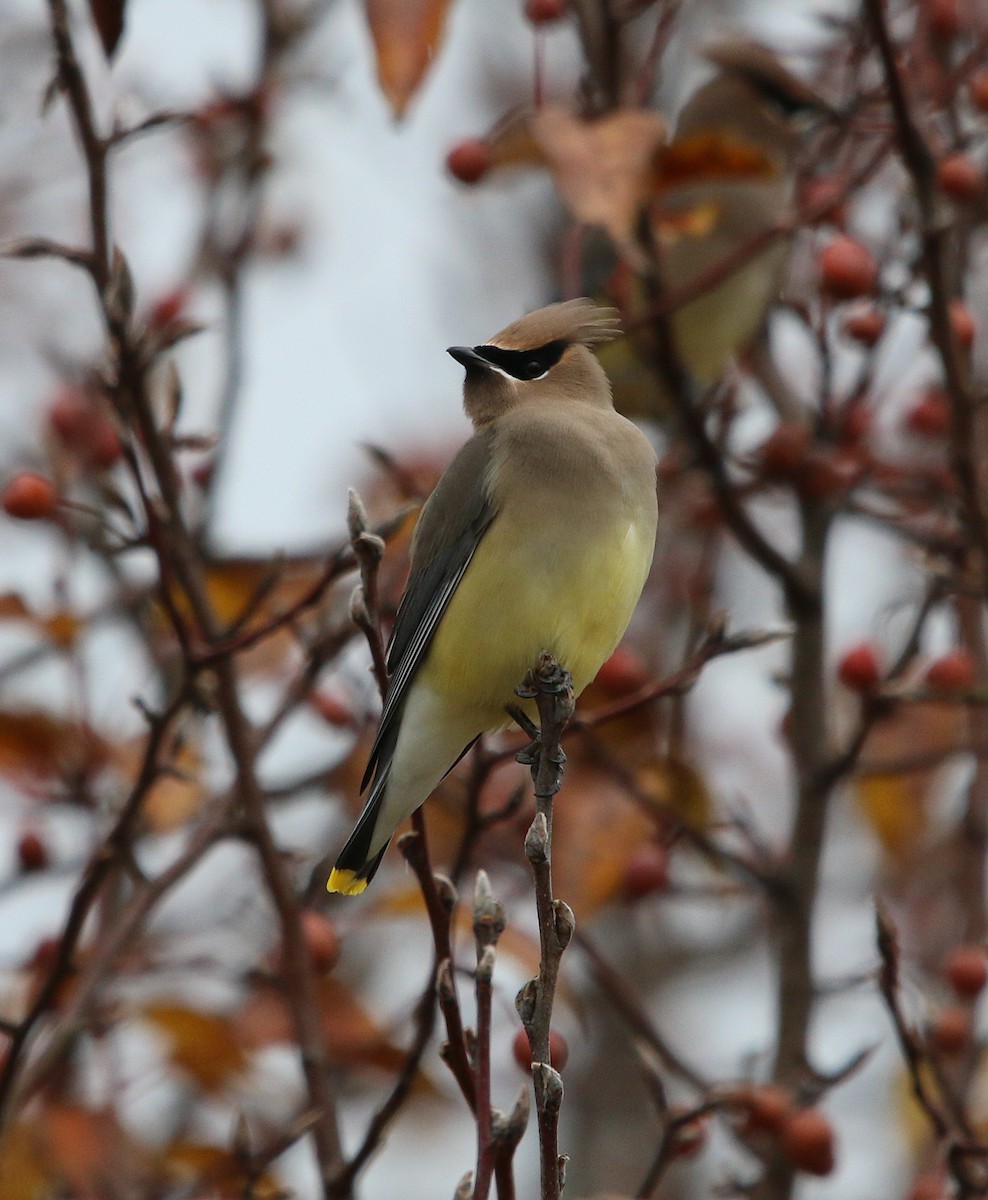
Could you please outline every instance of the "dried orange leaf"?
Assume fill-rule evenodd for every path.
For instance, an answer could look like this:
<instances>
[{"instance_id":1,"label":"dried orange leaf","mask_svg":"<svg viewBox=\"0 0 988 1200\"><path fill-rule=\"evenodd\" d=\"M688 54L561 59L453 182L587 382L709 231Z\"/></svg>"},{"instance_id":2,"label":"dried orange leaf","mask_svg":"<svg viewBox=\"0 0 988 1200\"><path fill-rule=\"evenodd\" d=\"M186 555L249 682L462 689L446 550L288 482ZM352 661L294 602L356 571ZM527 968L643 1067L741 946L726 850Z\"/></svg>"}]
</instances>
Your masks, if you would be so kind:
<instances>
[{"instance_id":1,"label":"dried orange leaf","mask_svg":"<svg viewBox=\"0 0 988 1200\"><path fill-rule=\"evenodd\" d=\"M123 1131L110 1111L92 1111L73 1104L48 1104L41 1110L40 1119L49 1156L58 1166L64 1181L74 1193L85 1200L96 1200L102 1196L119 1194L133 1184L135 1177L142 1171L144 1155L138 1147Z\"/></svg>"},{"instance_id":2,"label":"dried orange leaf","mask_svg":"<svg viewBox=\"0 0 988 1200\"><path fill-rule=\"evenodd\" d=\"M243 1158L234 1151L199 1143L180 1141L172 1144L163 1155L162 1166L169 1182L194 1186L196 1190L195 1195L207 1195L214 1200L241 1200L246 1194L258 1200L272 1200L285 1194L268 1173L257 1176L252 1171L248 1176Z\"/></svg>"},{"instance_id":3,"label":"dried orange leaf","mask_svg":"<svg viewBox=\"0 0 988 1200\"><path fill-rule=\"evenodd\" d=\"M554 821L553 842L554 889L573 909L578 921L587 919L622 894L625 868L632 854L654 834L654 823L607 772L583 765L579 770L568 772L565 787L566 803L557 807Z\"/></svg>"},{"instance_id":4,"label":"dried orange leaf","mask_svg":"<svg viewBox=\"0 0 988 1200\"><path fill-rule=\"evenodd\" d=\"M386 1035L345 984L326 977L318 982L318 993L324 1039L332 1062L354 1066L374 1066L390 1071L400 1070L405 1063L405 1052ZM292 1018L283 994L273 986L263 985L253 989L247 1001L235 1018L238 1035L244 1045L253 1048L293 1041L295 1034Z\"/></svg>"},{"instance_id":5,"label":"dried orange leaf","mask_svg":"<svg viewBox=\"0 0 988 1200\"><path fill-rule=\"evenodd\" d=\"M0 596L0 620L30 619L32 615L31 611L22 597L16 593L5 593Z\"/></svg>"},{"instance_id":6,"label":"dried orange leaf","mask_svg":"<svg viewBox=\"0 0 988 1200\"><path fill-rule=\"evenodd\" d=\"M365 10L375 50L379 83L395 116L401 117L421 84L436 54L443 35L449 0L365 0Z\"/></svg>"},{"instance_id":7,"label":"dried orange leaf","mask_svg":"<svg viewBox=\"0 0 988 1200\"><path fill-rule=\"evenodd\" d=\"M619 246L633 246L638 215L648 196L654 158L665 136L665 122L657 113L640 109L620 109L594 121L582 119L561 106L548 106L532 118L532 132L542 151L564 203L578 222L602 227Z\"/></svg>"},{"instance_id":8,"label":"dried orange leaf","mask_svg":"<svg viewBox=\"0 0 988 1200\"><path fill-rule=\"evenodd\" d=\"M923 846L930 835L931 787L938 768L948 756L964 748L968 726L967 714L956 705L925 703L905 706L874 726L867 740L861 758L862 769L855 780L855 792L860 806L887 853L896 858L907 857Z\"/></svg>"},{"instance_id":9,"label":"dried orange leaf","mask_svg":"<svg viewBox=\"0 0 988 1200\"><path fill-rule=\"evenodd\" d=\"M55 1167L45 1152L35 1127L22 1122L11 1129L0 1140L0 1200L46 1200L53 1193L55 1181L53 1177Z\"/></svg>"},{"instance_id":10,"label":"dried orange leaf","mask_svg":"<svg viewBox=\"0 0 988 1200\"><path fill-rule=\"evenodd\" d=\"M208 1091L220 1090L246 1063L245 1052L236 1035L233 1021L226 1017L174 1005L162 1003L149 1005L142 1012L143 1017L158 1027L170 1041L170 1061Z\"/></svg>"},{"instance_id":11,"label":"dried orange leaf","mask_svg":"<svg viewBox=\"0 0 988 1200\"><path fill-rule=\"evenodd\" d=\"M0 773L47 778L95 769L108 761L108 746L90 727L58 718L39 710L0 710Z\"/></svg>"}]
</instances>

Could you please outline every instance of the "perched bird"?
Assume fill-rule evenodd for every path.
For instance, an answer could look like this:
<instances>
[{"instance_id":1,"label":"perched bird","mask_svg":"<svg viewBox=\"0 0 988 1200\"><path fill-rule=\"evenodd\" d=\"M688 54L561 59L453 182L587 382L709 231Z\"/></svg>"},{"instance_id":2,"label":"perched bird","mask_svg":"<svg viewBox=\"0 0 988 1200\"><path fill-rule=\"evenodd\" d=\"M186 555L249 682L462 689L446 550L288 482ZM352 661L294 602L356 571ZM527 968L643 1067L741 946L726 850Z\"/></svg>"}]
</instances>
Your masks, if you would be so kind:
<instances>
[{"instance_id":1,"label":"perched bird","mask_svg":"<svg viewBox=\"0 0 988 1200\"><path fill-rule=\"evenodd\" d=\"M544 307L515 322L482 345L448 349L465 370L464 407L476 430L442 476L421 513L412 544L410 573L387 650L390 681L363 785L373 780L367 802L329 877L328 890L352 895L366 889L397 826L418 808L478 737L509 725L506 705L517 702L515 691L542 651L550 651L571 674L577 695L590 681L622 637L641 593L653 556L657 515L654 451L642 432L613 409L608 378L589 348L620 335L616 313L584 299Z\"/></svg>"},{"instance_id":2,"label":"perched bird","mask_svg":"<svg viewBox=\"0 0 988 1200\"><path fill-rule=\"evenodd\" d=\"M651 223L658 245L663 286L672 293L693 283L793 214L795 158L810 128L830 111L819 95L786 69L768 49L751 42L733 41L709 48L705 55L719 70L693 94L680 113L672 142L656 155L652 187ZM680 360L697 382L706 387L719 380L732 356L752 343L778 290L788 254L788 240L778 238L750 260L673 313L672 328Z\"/></svg>"}]
</instances>

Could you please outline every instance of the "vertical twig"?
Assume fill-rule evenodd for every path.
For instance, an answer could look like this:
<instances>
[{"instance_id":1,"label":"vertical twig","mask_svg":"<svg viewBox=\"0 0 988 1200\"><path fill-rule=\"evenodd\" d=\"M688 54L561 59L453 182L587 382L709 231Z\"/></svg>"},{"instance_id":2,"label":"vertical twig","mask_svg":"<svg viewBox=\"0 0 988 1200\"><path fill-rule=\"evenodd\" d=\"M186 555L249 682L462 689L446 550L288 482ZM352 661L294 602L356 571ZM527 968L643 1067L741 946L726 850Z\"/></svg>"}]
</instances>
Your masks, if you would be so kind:
<instances>
[{"instance_id":1,"label":"vertical twig","mask_svg":"<svg viewBox=\"0 0 988 1200\"><path fill-rule=\"evenodd\" d=\"M559 1200L563 1189L566 1158L558 1153L558 1119L563 1096L562 1078L550 1062L550 1038L553 1004L561 957L576 927L571 908L552 896L551 851L553 798L561 785L565 755L560 746L561 735L574 710L574 698L570 674L549 654L544 652L527 676L519 695L536 701L540 719L539 740L518 759L531 765L537 812L525 840L525 852L533 870L540 941L540 967L538 976L523 987L515 1003L529 1039L540 1145L541 1200Z\"/></svg>"}]
</instances>

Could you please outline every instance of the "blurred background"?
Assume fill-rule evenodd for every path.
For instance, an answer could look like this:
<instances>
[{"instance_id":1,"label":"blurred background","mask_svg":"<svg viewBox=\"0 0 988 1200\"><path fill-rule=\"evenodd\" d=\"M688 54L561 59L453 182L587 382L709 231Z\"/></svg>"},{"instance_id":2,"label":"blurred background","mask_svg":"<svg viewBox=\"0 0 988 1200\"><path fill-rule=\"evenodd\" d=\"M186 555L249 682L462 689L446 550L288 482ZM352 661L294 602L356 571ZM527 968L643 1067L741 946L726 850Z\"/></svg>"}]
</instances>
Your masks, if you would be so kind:
<instances>
[{"instance_id":1,"label":"blurred background","mask_svg":"<svg viewBox=\"0 0 988 1200\"><path fill-rule=\"evenodd\" d=\"M0 14L0 243L0 423L0 876L0 1197L451 1196L475 1157L476 1126L437 1050L431 935L414 877L393 848L373 889L357 902L322 894L326 870L349 827L378 705L366 642L347 617L355 576L325 569L347 537L347 489L356 488L385 541L378 614L386 627L399 597L415 509L469 431L449 344L477 344L529 309L583 293L620 306L631 335L604 353L619 408L643 424L659 454L660 532L653 575L628 636L578 711L612 715L572 739L555 840L556 893L574 907L581 939L567 951L555 1017L566 1086L560 1145L571 1156L566 1195L945 1196L982 1194L984 1091L976 1006L984 972L984 563L978 541L983 435L988 13L971 3L896 2L886 12L932 167L928 195L901 156L873 15L849 3L457 0L97 0L69 4L67 29L107 155L110 238L127 266L97 283L62 251L93 244L93 159L81 156L70 88L54 86L53 3L7 0ZM494 976L493 1103L509 1110L529 1075L513 995L538 967L538 930L522 843L533 803L509 736L468 760L426 808L433 862L469 897L481 866L509 911ZM201 624L193 595L167 568L181 539L219 629L238 702L198 668L180 630ZM331 1134L299 1051L306 1034L291 995L305 976L346 1166L333 1188L318 1176ZM231 800L260 795L277 862L235 828ZM473 1021L469 904L453 925L460 1003ZM537 1194L538 1142L533 1123L517 1151L518 1196ZM761 267L730 297L716 291L731 254ZM757 87L689 108L699 88L724 77ZM875 895L883 895L899 949L877 945ZM159 440L174 464L174 494L152 453ZM139 403L122 384L125 362L137 363ZM255 740L246 766L231 710ZM373 1120L398 1095L386 1134ZM675 311L662 298L694 286Z\"/></svg>"}]
</instances>

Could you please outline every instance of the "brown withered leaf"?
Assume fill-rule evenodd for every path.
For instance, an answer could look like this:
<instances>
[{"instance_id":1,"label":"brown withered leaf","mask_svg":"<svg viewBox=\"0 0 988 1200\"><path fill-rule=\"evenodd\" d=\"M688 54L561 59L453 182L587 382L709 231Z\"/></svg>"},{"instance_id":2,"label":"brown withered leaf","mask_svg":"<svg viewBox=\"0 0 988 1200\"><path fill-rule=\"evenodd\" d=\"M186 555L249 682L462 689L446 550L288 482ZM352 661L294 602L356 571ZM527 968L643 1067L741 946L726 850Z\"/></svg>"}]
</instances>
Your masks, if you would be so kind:
<instances>
[{"instance_id":1,"label":"brown withered leaf","mask_svg":"<svg viewBox=\"0 0 988 1200\"><path fill-rule=\"evenodd\" d=\"M20 594L16 593L3 593L0 597L0 620L31 620L32 612Z\"/></svg>"},{"instance_id":2,"label":"brown withered leaf","mask_svg":"<svg viewBox=\"0 0 988 1200\"><path fill-rule=\"evenodd\" d=\"M245 1051L238 1037L234 1018L192 1009L177 1004L155 1003L144 1008L140 1015L163 1032L169 1040L169 1055L172 1063L192 1078L206 1091L217 1091L227 1084L233 1075L244 1068L247 1062Z\"/></svg>"},{"instance_id":3,"label":"brown withered leaf","mask_svg":"<svg viewBox=\"0 0 988 1200\"><path fill-rule=\"evenodd\" d=\"M554 889L572 908L578 921L586 920L622 894L625 869L628 859L654 834L654 824L608 772L588 765L580 765L578 770L567 769L561 801L555 808L553 834L553 857Z\"/></svg>"},{"instance_id":4,"label":"brown withered leaf","mask_svg":"<svg viewBox=\"0 0 988 1200\"><path fill-rule=\"evenodd\" d=\"M60 718L40 710L0 710L0 773L46 779L97 769L108 761L108 748L106 742L88 726Z\"/></svg>"},{"instance_id":5,"label":"brown withered leaf","mask_svg":"<svg viewBox=\"0 0 988 1200\"><path fill-rule=\"evenodd\" d=\"M112 59L124 28L124 23L126 0L88 0L91 15L105 53L108 59Z\"/></svg>"},{"instance_id":6,"label":"brown withered leaf","mask_svg":"<svg viewBox=\"0 0 988 1200\"><path fill-rule=\"evenodd\" d=\"M248 1195L256 1200L272 1200L285 1194L267 1171L258 1176L252 1173L248 1178L243 1160L235 1151L190 1141L178 1141L168 1147L161 1159L161 1172L169 1183L196 1187L195 1195L209 1196L211 1200L239 1200Z\"/></svg>"},{"instance_id":7,"label":"brown withered leaf","mask_svg":"<svg viewBox=\"0 0 988 1200\"><path fill-rule=\"evenodd\" d=\"M122 1130L111 1112L85 1109L76 1105L54 1103L41 1108L39 1121L49 1159L57 1164L64 1184L81 1200L101 1200L105 1196L133 1189L136 1177L143 1173L143 1155L138 1146Z\"/></svg>"},{"instance_id":8,"label":"brown withered leaf","mask_svg":"<svg viewBox=\"0 0 988 1200\"><path fill-rule=\"evenodd\" d=\"M46 1200L53 1192L55 1184L55 1165L46 1153L35 1123L22 1121L4 1134L0 1142L0 1200Z\"/></svg>"},{"instance_id":9,"label":"brown withered leaf","mask_svg":"<svg viewBox=\"0 0 988 1200\"><path fill-rule=\"evenodd\" d=\"M637 218L648 196L655 157L665 135L665 123L658 113L642 109L619 109L592 122L581 118L562 106L546 106L532 118L531 126L564 204L579 222L603 228L619 247L634 247Z\"/></svg>"},{"instance_id":10,"label":"brown withered leaf","mask_svg":"<svg viewBox=\"0 0 988 1200\"><path fill-rule=\"evenodd\" d=\"M422 82L441 43L450 0L365 0L365 11L375 49L378 79L382 90L395 116L401 118Z\"/></svg>"},{"instance_id":11,"label":"brown withered leaf","mask_svg":"<svg viewBox=\"0 0 988 1200\"><path fill-rule=\"evenodd\" d=\"M198 813L207 794L207 790L202 780L202 758L198 744L191 741L184 743L170 764L171 770L160 774L147 791L140 810L149 827L156 832L168 832L185 824ZM144 759L146 739L141 738L127 743L118 750L115 757L116 764L122 775L131 783L136 781Z\"/></svg>"},{"instance_id":12,"label":"brown withered leaf","mask_svg":"<svg viewBox=\"0 0 988 1200\"><path fill-rule=\"evenodd\" d=\"M894 713L874 726L869 735L861 756L862 769L855 778L855 792L858 802L886 852L894 859L906 859L926 844L930 834L930 812L931 786L940 764L949 755L963 749L968 729L967 713L957 705L932 702L900 706ZM913 762L919 764L916 769L895 769L898 763L907 768ZM875 769L887 763L889 770Z\"/></svg>"},{"instance_id":13,"label":"brown withered leaf","mask_svg":"<svg viewBox=\"0 0 988 1200\"><path fill-rule=\"evenodd\" d=\"M0 596L0 620L18 620L27 622L39 633L57 646L66 649L71 647L84 627L84 622L77 614L65 609L60 609L44 614L40 614L31 609L18 593L6 593Z\"/></svg>"},{"instance_id":14,"label":"brown withered leaf","mask_svg":"<svg viewBox=\"0 0 988 1200\"><path fill-rule=\"evenodd\" d=\"M669 757L651 756L639 765L635 772L635 781L642 794L654 804L660 815L663 811L667 811L697 828L707 823L711 816L712 803L704 780L694 767L680 759Z\"/></svg>"},{"instance_id":15,"label":"brown withered leaf","mask_svg":"<svg viewBox=\"0 0 988 1200\"><path fill-rule=\"evenodd\" d=\"M386 1035L345 984L331 978L324 978L317 983L323 1035L330 1059L333 1063L351 1066L369 1066L396 1072L404 1066L405 1052ZM264 984L254 988L241 1010L233 1019L243 1046L253 1049L294 1040L295 1033L291 1015L282 993L274 985Z\"/></svg>"}]
</instances>

